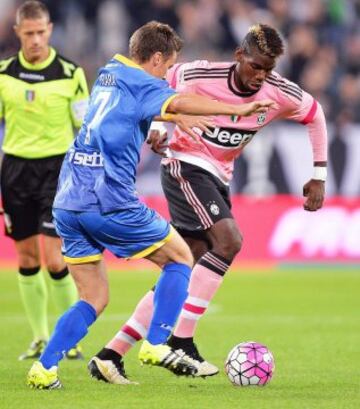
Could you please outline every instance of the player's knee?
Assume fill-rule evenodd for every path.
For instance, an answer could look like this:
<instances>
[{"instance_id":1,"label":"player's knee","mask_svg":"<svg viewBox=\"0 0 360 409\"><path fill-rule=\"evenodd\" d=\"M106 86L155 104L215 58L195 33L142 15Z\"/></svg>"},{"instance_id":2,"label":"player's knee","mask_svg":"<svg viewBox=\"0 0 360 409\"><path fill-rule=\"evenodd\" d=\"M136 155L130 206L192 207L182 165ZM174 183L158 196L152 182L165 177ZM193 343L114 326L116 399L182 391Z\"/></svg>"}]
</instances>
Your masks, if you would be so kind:
<instances>
[{"instance_id":1,"label":"player's knee","mask_svg":"<svg viewBox=\"0 0 360 409\"><path fill-rule=\"evenodd\" d=\"M109 302L109 290L107 285L103 285L98 282L96 286L86 287L79 286L79 298L85 301L93 306L96 311L97 316L103 312Z\"/></svg>"},{"instance_id":2,"label":"player's knee","mask_svg":"<svg viewBox=\"0 0 360 409\"><path fill-rule=\"evenodd\" d=\"M187 265L192 268L194 264L194 258L192 253L189 247L186 245L185 249L184 247L183 256L182 254L183 259L182 263Z\"/></svg>"},{"instance_id":3,"label":"player's knee","mask_svg":"<svg viewBox=\"0 0 360 409\"><path fill-rule=\"evenodd\" d=\"M30 268L35 266L40 265L40 258L38 254L30 251L20 251L18 255L19 265L24 268Z\"/></svg>"},{"instance_id":4,"label":"player's knee","mask_svg":"<svg viewBox=\"0 0 360 409\"><path fill-rule=\"evenodd\" d=\"M81 297L81 295L80 294L80 298L92 305L96 311L97 316L98 316L104 311L107 306L109 302L109 297L108 295L104 296L94 297Z\"/></svg>"},{"instance_id":5,"label":"player's knee","mask_svg":"<svg viewBox=\"0 0 360 409\"><path fill-rule=\"evenodd\" d=\"M61 280L65 278L65 277L69 275L69 271L67 267L60 269L52 270L49 268L48 267L48 272L50 276L53 280Z\"/></svg>"},{"instance_id":6,"label":"player's knee","mask_svg":"<svg viewBox=\"0 0 360 409\"><path fill-rule=\"evenodd\" d=\"M109 302L109 301L108 297L106 300L104 299L97 303L96 303L94 307L96 311L98 317L103 311L104 311L107 306Z\"/></svg>"},{"instance_id":7,"label":"player's knee","mask_svg":"<svg viewBox=\"0 0 360 409\"><path fill-rule=\"evenodd\" d=\"M233 234L230 236L225 240L220 241L215 244L212 249L215 253L220 255L226 259L230 261L232 261L235 257L240 251L242 246L243 239L241 234L238 231L237 234Z\"/></svg>"},{"instance_id":8,"label":"player's knee","mask_svg":"<svg viewBox=\"0 0 360 409\"><path fill-rule=\"evenodd\" d=\"M191 268L193 267L194 263L194 259L191 250L185 241L179 236L177 236L176 240L173 245L172 250L172 251L168 253L168 259L165 264L168 262L173 262L187 265Z\"/></svg>"},{"instance_id":9,"label":"player's knee","mask_svg":"<svg viewBox=\"0 0 360 409\"><path fill-rule=\"evenodd\" d=\"M57 278L56 275L61 274L59 275L63 274L65 269L67 270L67 268L64 261L61 258L60 260L56 260L49 262L48 262L46 266L49 273L52 277L53 278Z\"/></svg>"}]
</instances>

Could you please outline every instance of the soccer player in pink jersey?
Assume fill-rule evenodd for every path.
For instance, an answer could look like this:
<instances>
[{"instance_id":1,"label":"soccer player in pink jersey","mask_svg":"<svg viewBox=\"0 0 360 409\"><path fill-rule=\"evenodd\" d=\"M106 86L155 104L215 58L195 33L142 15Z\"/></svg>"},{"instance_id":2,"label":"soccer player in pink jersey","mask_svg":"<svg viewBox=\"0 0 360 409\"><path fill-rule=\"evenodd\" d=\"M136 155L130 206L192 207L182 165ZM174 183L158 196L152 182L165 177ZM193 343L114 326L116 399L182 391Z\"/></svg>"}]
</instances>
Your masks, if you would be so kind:
<instances>
[{"instance_id":1,"label":"soccer player in pink jersey","mask_svg":"<svg viewBox=\"0 0 360 409\"><path fill-rule=\"evenodd\" d=\"M162 184L169 206L172 223L189 245L193 253L196 264L193 268L189 286L189 294L184 304L176 327L168 342L172 348L186 352L197 368L196 376L210 376L218 373L218 368L201 357L193 340L197 325L217 291L236 254L241 250L242 235L232 215L229 188L229 183L232 177L234 161L258 131L272 121L278 119L291 119L307 126L313 153L314 171L312 179L305 184L303 189L305 198L304 210L315 211L321 208L324 200L327 158L327 134L324 114L320 104L310 95L298 86L273 71L277 59L284 51L283 43L277 31L266 25L259 24L251 27L242 43L235 51L235 62L212 63L207 61L198 61L176 65L168 72L167 79L171 86L179 92L194 93L229 103L238 104L269 98L276 102L278 107L267 112L246 117L214 116L214 126L209 132L199 131L196 140L176 127L170 141L166 157L162 162ZM136 341L145 337L153 311L153 290L151 290L141 300L130 318L111 341L88 363L91 376L113 383L122 383L117 373L116 366ZM158 150L162 140L153 133L152 138L153 149Z\"/></svg>"}]
</instances>

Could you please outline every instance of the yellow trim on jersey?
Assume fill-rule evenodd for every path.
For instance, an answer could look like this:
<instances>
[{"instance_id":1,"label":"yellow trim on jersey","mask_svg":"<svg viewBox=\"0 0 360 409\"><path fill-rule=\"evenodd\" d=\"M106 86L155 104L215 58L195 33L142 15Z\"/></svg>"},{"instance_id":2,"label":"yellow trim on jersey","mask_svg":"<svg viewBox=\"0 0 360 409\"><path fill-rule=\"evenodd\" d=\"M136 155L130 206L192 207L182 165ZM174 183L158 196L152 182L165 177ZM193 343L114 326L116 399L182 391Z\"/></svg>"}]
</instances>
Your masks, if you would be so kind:
<instances>
[{"instance_id":1,"label":"yellow trim on jersey","mask_svg":"<svg viewBox=\"0 0 360 409\"><path fill-rule=\"evenodd\" d=\"M171 101L179 95L177 94L175 94L171 96L163 103L161 110L160 116L165 116L165 120L166 119L166 115L170 115L168 114L166 114L166 110Z\"/></svg>"},{"instance_id":2,"label":"yellow trim on jersey","mask_svg":"<svg viewBox=\"0 0 360 409\"><path fill-rule=\"evenodd\" d=\"M98 261L102 259L102 254L95 254L97 255L93 255L81 257L70 257L64 256L65 263L66 262L70 264L82 264L89 263L94 261Z\"/></svg>"},{"instance_id":3,"label":"yellow trim on jersey","mask_svg":"<svg viewBox=\"0 0 360 409\"><path fill-rule=\"evenodd\" d=\"M32 70L36 71L41 70L47 67L51 64L54 59L56 55L56 51L51 47L49 49L49 56L43 62L36 64L32 64L26 60L22 50L19 51L19 60L22 66L30 70Z\"/></svg>"},{"instance_id":4,"label":"yellow trim on jersey","mask_svg":"<svg viewBox=\"0 0 360 409\"><path fill-rule=\"evenodd\" d=\"M139 65L133 61L126 57L120 54L116 54L113 58L122 63L133 68L137 68L143 70L143 68Z\"/></svg>"},{"instance_id":5,"label":"yellow trim on jersey","mask_svg":"<svg viewBox=\"0 0 360 409\"><path fill-rule=\"evenodd\" d=\"M166 122L172 122L174 121L174 117L176 117L176 114L172 114L166 113L165 114L161 116L161 120L162 120Z\"/></svg>"},{"instance_id":6,"label":"yellow trim on jersey","mask_svg":"<svg viewBox=\"0 0 360 409\"><path fill-rule=\"evenodd\" d=\"M153 244L147 248L137 253L136 253L130 257L127 258L129 259L138 259L143 258L149 255L160 248L168 242L169 242L172 237L174 233L173 227L171 226L170 225L170 230L168 235L163 239Z\"/></svg>"}]
</instances>

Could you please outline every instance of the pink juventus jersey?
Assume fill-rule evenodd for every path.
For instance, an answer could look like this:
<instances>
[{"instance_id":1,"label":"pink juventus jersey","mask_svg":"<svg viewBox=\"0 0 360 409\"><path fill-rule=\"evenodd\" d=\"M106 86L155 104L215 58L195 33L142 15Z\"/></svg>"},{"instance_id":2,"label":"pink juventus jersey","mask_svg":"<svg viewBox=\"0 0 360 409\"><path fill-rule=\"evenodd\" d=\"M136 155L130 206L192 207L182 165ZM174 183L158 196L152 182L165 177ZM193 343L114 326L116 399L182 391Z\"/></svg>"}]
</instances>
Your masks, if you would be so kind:
<instances>
[{"instance_id":1,"label":"pink juventus jersey","mask_svg":"<svg viewBox=\"0 0 360 409\"><path fill-rule=\"evenodd\" d=\"M314 123L315 118L320 118L319 123L313 131L309 128L315 161L326 161L326 134L325 121L321 107L312 96L305 92L297 85L284 78L274 71L267 77L260 90L253 92L241 92L237 87L234 80L235 62L219 62L213 63L203 60L189 63L177 64L168 71L167 78L170 85L179 92L194 93L227 103L238 104L265 99L271 99L278 104L279 109L270 109L267 113L255 114L248 117L224 116L214 116L215 127L211 129L211 133L206 133L199 130L199 139L195 141L176 126L169 144L169 152L167 162L173 158L197 165L207 170L221 179L224 183L228 183L232 178L234 159L239 156L244 148L259 130L275 119L289 119L304 124ZM321 142L316 145L316 140L320 138Z\"/></svg>"}]
</instances>

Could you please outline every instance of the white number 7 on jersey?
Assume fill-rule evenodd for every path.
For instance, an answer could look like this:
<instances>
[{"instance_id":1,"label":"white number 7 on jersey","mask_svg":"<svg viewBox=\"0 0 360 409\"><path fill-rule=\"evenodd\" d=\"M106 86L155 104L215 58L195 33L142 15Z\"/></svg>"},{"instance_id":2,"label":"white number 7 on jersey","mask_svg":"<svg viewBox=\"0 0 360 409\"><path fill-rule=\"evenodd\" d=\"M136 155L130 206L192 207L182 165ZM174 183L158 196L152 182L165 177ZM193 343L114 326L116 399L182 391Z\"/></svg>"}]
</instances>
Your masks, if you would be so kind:
<instances>
[{"instance_id":1,"label":"white number 7 on jersey","mask_svg":"<svg viewBox=\"0 0 360 409\"><path fill-rule=\"evenodd\" d=\"M97 126L106 112L106 109L105 109L111 95L111 91L100 91L96 96L94 102L95 107L96 105L96 111L93 117L87 125L87 130L86 135L84 141L85 145L90 143L91 131L93 129Z\"/></svg>"}]
</instances>

